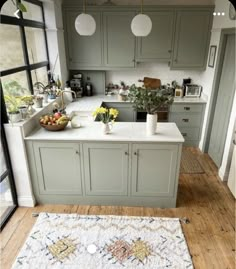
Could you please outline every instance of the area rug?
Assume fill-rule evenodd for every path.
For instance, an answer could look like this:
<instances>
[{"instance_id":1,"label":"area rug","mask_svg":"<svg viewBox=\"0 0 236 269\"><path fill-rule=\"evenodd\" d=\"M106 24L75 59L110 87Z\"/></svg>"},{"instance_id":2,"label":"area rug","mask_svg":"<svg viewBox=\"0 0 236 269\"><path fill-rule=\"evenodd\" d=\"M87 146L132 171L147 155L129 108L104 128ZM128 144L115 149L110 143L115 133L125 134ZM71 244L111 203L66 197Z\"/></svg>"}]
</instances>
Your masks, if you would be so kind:
<instances>
[{"instance_id":1,"label":"area rug","mask_svg":"<svg viewBox=\"0 0 236 269\"><path fill-rule=\"evenodd\" d=\"M180 173L191 174L199 174L204 173L204 171L202 167L198 161L196 155L189 150L185 149L183 149L181 158Z\"/></svg>"},{"instance_id":2,"label":"area rug","mask_svg":"<svg viewBox=\"0 0 236 269\"><path fill-rule=\"evenodd\" d=\"M182 230L179 219L173 218L138 217L116 216L101 216L69 214L60 214L40 213L38 218L19 254L12 268L36 269L55 268L59 269L63 268L70 269L113 269L122 268L137 269L135 268L156 269L172 268L179 269L193 268L192 262Z\"/></svg>"}]
</instances>

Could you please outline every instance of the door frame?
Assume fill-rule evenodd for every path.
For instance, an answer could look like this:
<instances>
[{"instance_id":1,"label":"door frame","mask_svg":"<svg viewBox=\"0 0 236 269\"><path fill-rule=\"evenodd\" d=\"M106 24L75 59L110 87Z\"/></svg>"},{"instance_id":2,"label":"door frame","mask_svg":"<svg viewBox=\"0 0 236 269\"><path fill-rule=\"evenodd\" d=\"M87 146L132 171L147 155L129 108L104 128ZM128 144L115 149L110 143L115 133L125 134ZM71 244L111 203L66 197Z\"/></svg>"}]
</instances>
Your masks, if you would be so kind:
<instances>
[{"instance_id":1,"label":"door frame","mask_svg":"<svg viewBox=\"0 0 236 269\"><path fill-rule=\"evenodd\" d=\"M207 153L209 149L210 138L212 129L213 122L215 111L220 81L222 72L224 57L226 47L227 37L227 36L232 34L236 34L236 29L234 28L226 28L221 30L221 34L220 39L217 56L216 66L214 76L211 95L212 97L210 101L209 107L209 111L206 124L206 134L203 143L203 152ZM231 106L231 110L232 112L232 108Z\"/></svg>"}]
</instances>

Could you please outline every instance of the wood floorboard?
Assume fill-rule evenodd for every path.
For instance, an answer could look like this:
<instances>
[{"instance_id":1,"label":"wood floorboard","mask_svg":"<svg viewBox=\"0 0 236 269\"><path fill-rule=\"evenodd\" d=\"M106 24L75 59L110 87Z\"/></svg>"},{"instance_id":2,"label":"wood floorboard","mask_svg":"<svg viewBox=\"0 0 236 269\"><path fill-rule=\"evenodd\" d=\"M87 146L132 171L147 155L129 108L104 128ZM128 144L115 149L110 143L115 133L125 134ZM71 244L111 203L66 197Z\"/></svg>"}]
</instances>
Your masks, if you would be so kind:
<instances>
[{"instance_id":1,"label":"wood floorboard","mask_svg":"<svg viewBox=\"0 0 236 269\"><path fill-rule=\"evenodd\" d=\"M32 217L32 213L41 212L74 213L88 215L88 214L115 215L142 216L189 218L190 224L182 224L182 228L190 251L195 269L235 269L235 201L226 184L220 181L217 169L215 165L208 155L202 153L196 149L190 149L196 156L205 173L203 174L180 174L178 193L177 208L166 209L158 208L131 207L111 206L102 206L60 205L40 205L33 208L18 208L8 223L0 234L1 254L1 268L9 269L14 261L20 249L24 243L29 233L37 218Z\"/></svg>"}]
</instances>

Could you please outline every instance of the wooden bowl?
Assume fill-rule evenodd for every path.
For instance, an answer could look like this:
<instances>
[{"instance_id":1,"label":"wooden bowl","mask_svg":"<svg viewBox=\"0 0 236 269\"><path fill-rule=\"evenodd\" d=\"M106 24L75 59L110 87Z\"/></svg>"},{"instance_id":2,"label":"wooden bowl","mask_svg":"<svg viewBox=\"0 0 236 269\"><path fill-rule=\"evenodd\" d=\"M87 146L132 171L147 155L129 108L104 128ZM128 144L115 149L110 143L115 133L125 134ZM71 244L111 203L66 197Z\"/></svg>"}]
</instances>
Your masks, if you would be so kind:
<instances>
[{"instance_id":1,"label":"wooden bowl","mask_svg":"<svg viewBox=\"0 0 236 269\"><path fill-rule=\"evenodd\" d=\"M68 124L68 122L63 123L65 124L55 125L45 125L41 123L40 124L42 127L49 131L60 131L65 129L65 128Z\"/></svg>"}]
</instances>

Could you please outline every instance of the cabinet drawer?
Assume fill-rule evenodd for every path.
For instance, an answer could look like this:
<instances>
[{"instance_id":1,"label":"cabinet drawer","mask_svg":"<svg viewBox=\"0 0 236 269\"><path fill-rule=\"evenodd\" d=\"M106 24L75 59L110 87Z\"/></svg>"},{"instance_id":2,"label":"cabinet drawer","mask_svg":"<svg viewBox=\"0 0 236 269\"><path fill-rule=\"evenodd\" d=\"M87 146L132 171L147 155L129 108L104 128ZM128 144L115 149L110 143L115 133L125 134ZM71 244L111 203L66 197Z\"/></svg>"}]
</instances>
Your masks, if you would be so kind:
<instances>
[{"instance_id":1,"label":"cabinet drawer","mask_svg":"<svg viewBox=\"0 0 236 269\"><path fill-rule=\"evenodd\" d=\"M175 122L176 123L178 127L200 127L201 125L201 114L199 113L185 114L187 113L170 113L170 117L169 121L171 122Z\"/></svg>"},{"instance_id":2,"label":"cabinet drawer","mask_svg":"<svg viewBox=\"0 0 236 269\"><path fill-rule=\"evenodd\" d=\"M182 112L186 113L191 112L202 112L203 105L201 104L172 104L170 107L170 112Z\"/></svg>"},{"instance_id":3,"label":"cabinet drawer","mask_svg":"<svg viewBox=\"0 0 236 269\"><path fill-rule=\"evenodd\" d=\"M179 129L185 140L185 141L194 140L199 140L200 132L200 128L186 128L180 127Z\"/></svg>"}]
</instances>

